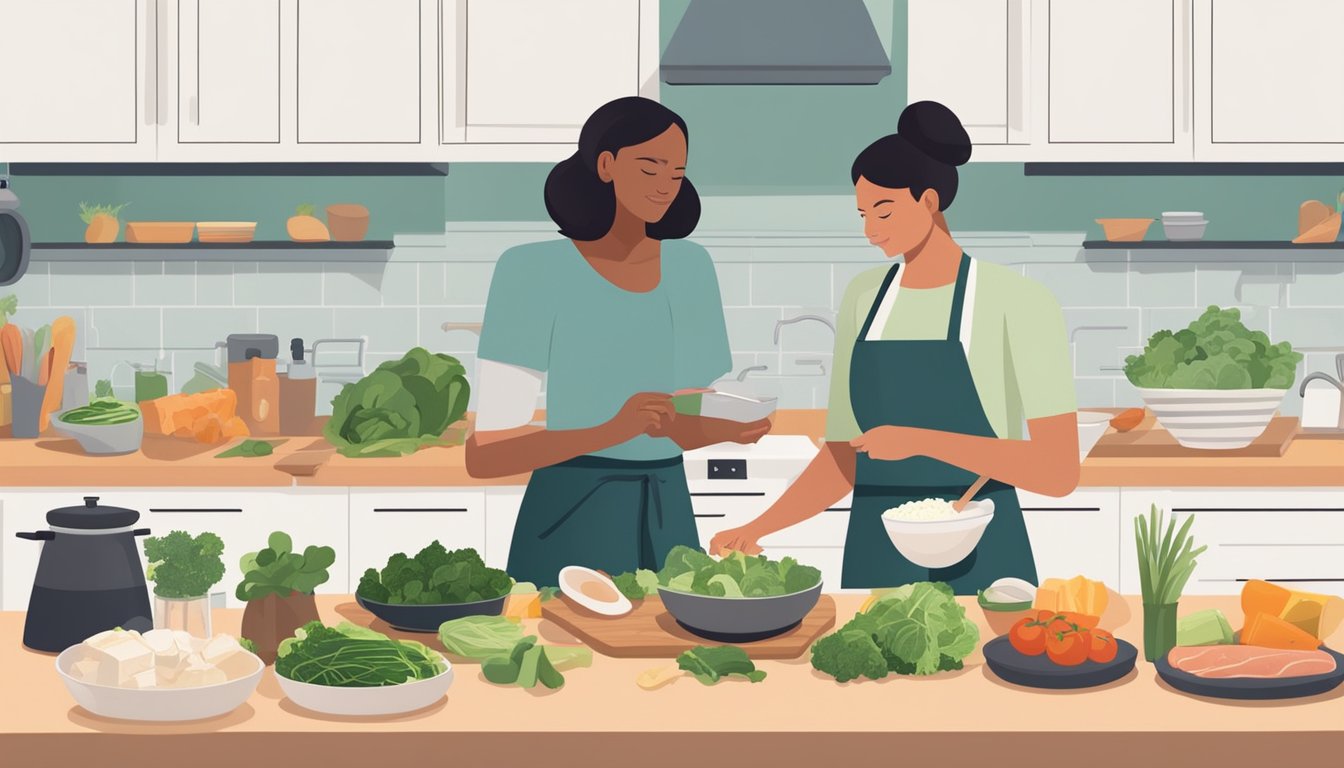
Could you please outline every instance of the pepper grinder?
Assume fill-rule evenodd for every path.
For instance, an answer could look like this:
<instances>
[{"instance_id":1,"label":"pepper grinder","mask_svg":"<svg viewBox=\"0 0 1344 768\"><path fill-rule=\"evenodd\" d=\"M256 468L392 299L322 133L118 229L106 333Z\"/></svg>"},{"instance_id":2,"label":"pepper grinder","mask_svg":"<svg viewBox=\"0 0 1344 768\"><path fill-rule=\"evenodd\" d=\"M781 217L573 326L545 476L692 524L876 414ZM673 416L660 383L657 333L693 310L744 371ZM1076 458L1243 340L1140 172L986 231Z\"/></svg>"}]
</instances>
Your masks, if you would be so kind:
<instances>
[{"instance_id":1,"label":"pepper grinder","mask_svg":"<svg viewBox=\"0 0 1344 768\"><path fill-rule=\"evenodd\" d=\"M294 337L291 341L291 362L285 374L280 375L280 420L281 432L286 435L299 436L314 434L317 379L311 360L305 359L303 339Z\"/></svg>"}]
</instances>

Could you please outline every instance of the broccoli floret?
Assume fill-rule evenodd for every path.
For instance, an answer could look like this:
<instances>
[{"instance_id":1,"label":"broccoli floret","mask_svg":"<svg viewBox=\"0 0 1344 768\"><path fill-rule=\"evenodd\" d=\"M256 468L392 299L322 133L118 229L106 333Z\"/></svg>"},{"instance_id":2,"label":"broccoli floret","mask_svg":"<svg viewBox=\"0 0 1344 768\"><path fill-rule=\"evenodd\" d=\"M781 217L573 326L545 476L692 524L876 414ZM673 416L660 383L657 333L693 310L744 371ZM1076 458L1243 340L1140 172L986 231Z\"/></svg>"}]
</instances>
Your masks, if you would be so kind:
<instances>
[{"instance_id":1,"label":"broccoli floret","mask_svg":"<svg viewBox=\"0 0 1344 768\"><path fill-rule=\"evenodd\" d=\"M811 649L812 664L817 670L833 676L840 683L863 677L876 680L886 677L888 673L888 662L870 634L860 629L845 628L838 632L822 638Z\"/></svg>"},{"instance_id":2,"label":"broccoli floret","mask_svg":"<svg viewBox=\"0 0 1344 768\"><path fill-rule=\"evenodd\" d=\"M356 593L361 596L373 601L386 603L390 594L388 588L381 583L379 573L376 569L369 568L364 573L360 580Z\"/></svg>"},{"instance_id":3,"label":"broccoli floret","mask_svg":"<svg viewBox=\"0 0 1344 768\"><path fill-rule=\"evenodd\" d=\"M431 544L422 549L414 558L425 574L432 574L440 567L450 562L450 554L438 540L434 540Z\"/></svg>"}]
</instances>

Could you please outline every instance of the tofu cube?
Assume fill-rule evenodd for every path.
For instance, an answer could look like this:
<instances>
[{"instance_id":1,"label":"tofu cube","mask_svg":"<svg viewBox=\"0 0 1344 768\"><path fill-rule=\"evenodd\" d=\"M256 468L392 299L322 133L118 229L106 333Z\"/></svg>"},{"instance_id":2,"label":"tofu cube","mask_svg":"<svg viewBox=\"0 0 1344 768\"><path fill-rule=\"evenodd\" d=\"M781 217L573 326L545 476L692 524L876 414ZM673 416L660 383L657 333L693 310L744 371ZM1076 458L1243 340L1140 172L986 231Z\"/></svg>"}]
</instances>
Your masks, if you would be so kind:
<instances>
[{"instance_id":1,"label":"tofu cube","mask_svg":"<svg viewBox=\"0 0 1344 768\"><path fill-rule=\"evenodd\" d=\"M200 654L206 661L217 665L229 657L242 651L241 647L236 639L228 635L220 634L210 639Z\"/></svg>"},{"instance_id":2,"label":"tofu cube","mask_svg":"<svg viewBox=\"0 0 1344 768\"><path fill-rule=\"evenodd\" d=\"M149 669L131 676L127 681L122 684L122 688L145 689L157 687L157 677L154 669Z\"/></svg>"},{"instance_id":3,"label":"tofu cube","mask_svg":"<svg viewBox=\"0 0 1344 768\"><path fill-rule=\"evenodd\" d=\"M118 686L137 674L155 668L155 653L137 637L127 636L114 643L93 650L93 657L99 665L97 681L101 685Z\"/></svg>"},{"instance_id":4,"label":"tofu cube","mask_svg":"<svg viewBox=\"0 0 1344 768\"><path fill-rule=\"evenodd\" d=\"M256 672L260 665L259 661L249 653L234 653L216 663L217 668L223 673L228 680L239 680Z\"/></svg>"},{"instance_id":5,"label":"tofu cube","mask_svg":"<svg viewBox=\"0 0 1344 768\"><path fill-rule=\"evenodd\" d=\"M172 683L173 687L182 688L208 686L228 682L224 672L217 667L207 662L197 654L188 659L186 666L180 672Z\"/></svg>"},{"instance_id":6,"label":"tofu cube","mask_svg":"<svg viewBox=\"0 0 1344 768\"><path fill-rule=\"evenodd\" d=\"M77 679L93 682L97 679L100 664L96 660L87 658L75 662L71 667L70 672L71 676Z\"/></svg>"},{"instance_id":7,"label":"tofu cube","mask_svg":"<svg viewBox=\"0 0 1344 768\"><path fill-rule=\"evenodd\" d=\"M107 630L96 634L84 641L84 645L90 648L102 648L113 643L120 638L124 634L115 630Z\"/></svg>"},{"instance_id":8,"label":"tofu cube","mask_svg":"<svg viewBox=\"0 0 1344 768\"><path fill-rule=\"evenodd\" d=\"M186 656L196 652L193 642L192 636L186 631L177 630L173 632L179 655Z\"/></svg>"}]
</instances>

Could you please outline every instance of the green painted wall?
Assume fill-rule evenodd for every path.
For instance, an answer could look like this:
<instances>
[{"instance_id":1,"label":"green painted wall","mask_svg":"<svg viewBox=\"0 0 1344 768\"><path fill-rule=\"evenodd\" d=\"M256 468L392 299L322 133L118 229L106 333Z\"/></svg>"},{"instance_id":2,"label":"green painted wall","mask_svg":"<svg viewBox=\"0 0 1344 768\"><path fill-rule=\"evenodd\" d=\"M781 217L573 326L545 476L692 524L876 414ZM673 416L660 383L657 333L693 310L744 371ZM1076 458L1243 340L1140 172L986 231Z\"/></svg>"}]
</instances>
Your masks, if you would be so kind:
<instances>
[{"instance_id":1,"label":"green painted wall","mask_svg":"<svg viewBox=\"0 0 1344 768\"><path fill-rule=\"evenodd\" d=\"M384 237L396 232L440 232L443 220L538 220L546 217L540 191L549 164L457 164L446 178L116 178L94 177L15 178L15 187L39 240L79 239L83 227L74 214L78 201L133 201L127 215L148 218L236 218L261 221L258 238L283 237L283 220L296 203L358 200L374 211L370 237ZM663 86L662 100L686 118L691 128L690 175L703 195L747 195L850 194L848 169L854 155L870 141L893 129L905 101L906 0L867 0L874 17L893 54L893 74L875 87L719 87ZM954 227L967 230L1098 230L1092 219L1101 216L1155 216L1162 210L1204 210L1211 221L1207 237L1284 239L1294 234L1297 205L1306 198L1332 200L1344 186L1344 179L1325 177L1024 177L1020 164L974 164L963 169L961 191L949 217ZM690 0L663 0L661 22L665 41Z\"/></svg>"}]
</instances>

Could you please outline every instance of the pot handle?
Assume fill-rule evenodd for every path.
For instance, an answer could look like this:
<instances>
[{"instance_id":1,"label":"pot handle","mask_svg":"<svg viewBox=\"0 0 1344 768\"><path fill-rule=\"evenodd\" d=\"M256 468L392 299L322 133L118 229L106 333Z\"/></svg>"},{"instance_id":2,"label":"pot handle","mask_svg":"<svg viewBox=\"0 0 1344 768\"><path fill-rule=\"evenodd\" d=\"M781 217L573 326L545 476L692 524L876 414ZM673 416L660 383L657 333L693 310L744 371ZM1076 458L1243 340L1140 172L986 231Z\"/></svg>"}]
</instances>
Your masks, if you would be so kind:
<instances>
[{"instance_id":1,"label":"pot handle","mask_svg":"<svg viewBox=\"0 0 1344 768\"><path fill-rule=\"evenodd\" d=\"M146 536L150 535L151 531L149 528L145 528L141 529L136 529L131 532L133 536L137 537L142 536Z\"/></svg>"},{"instance_id":2,"label":"pot handle","mask_svg":"<svg viewBox=\"0 0 1344 768\"><path fill-rule=\"evenodd\" d=\"M55 532L48 530L43 531L31 532L18 532L14 535L19 538L37 541L52 541L55 537Z\"/></svg>"}]
</instances>

